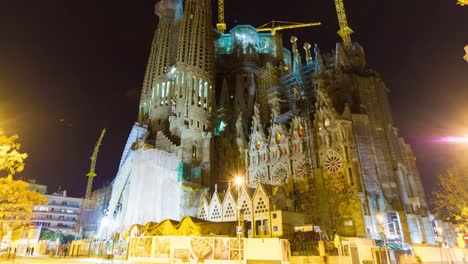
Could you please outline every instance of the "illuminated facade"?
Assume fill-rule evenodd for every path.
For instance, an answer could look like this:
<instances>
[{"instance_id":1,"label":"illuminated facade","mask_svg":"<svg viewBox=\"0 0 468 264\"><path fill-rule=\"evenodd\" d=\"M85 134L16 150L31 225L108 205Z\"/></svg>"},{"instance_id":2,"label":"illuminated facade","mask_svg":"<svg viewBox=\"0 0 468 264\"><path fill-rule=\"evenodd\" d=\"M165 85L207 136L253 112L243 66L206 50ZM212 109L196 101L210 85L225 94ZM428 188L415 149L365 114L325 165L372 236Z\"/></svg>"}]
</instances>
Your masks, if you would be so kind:
<instances>
[{"instance_id":1,"label":"illuminated facade","mask_svg":"<svg viewBox=\"0 0 468 264\"><path fill-rule=\"evenodd\" d=\"M45 195L48 201L48 205L38 205L33 207L33 215L31 220L36 226L40 226L55 231L59 231L66 234L72 234L79 235L82 231L82 222L80 221L84 199L80 198L75 198L66 196L66 192L62 193L55 193L51 195Z\"/></svg>"},{"instance_id":2,"label":"illuminated facade","mask_svg":"<svg viewBox=\"0 0 468 264\"><path fill-rule=\"evenodd\" d=\"M126 146L119 171L114 183L108 214L115 228L126 230L133 224L143 224L149 221L159 222L166 218L178 220L187 215L196 216L212 221L234 221L236 204L249 204L251 213L258 202L253 193L260 189L280 190L285 195L283 200L268 196L263 201L271 202L266 208L263 216L246 215L247 207L240 211L251 233L273 234L273 212L302 215L305 224L319 225L330 235L336 231L339 235L380 238L376 214L383 213L387 239L403 242L434 242L422 185L410 146L403 141L393 123L385 85L378 74L366 66L364 51L357 43L352 43L347 33L346 49L340 42L332 53L322 53L317 46L304 43L304 60L299 51L297 38L291 37L290 50L286 48L280 34L260 33L250 25L240 25L225 33L216 32L212 27L210 0L162 0L155 6L160 20L153 41L142 91L138 123L133 128ZM234 176L244 176L245 185L242 190L254 189L252 194L243 196L231 191L229 183ZM216 186L227 192L220 196L216 190L212 196L205 193ZM331 202L338 208L353 209L332 211ZM142 211L141 202L151 201Z\"/></svg>"}]
</instances>

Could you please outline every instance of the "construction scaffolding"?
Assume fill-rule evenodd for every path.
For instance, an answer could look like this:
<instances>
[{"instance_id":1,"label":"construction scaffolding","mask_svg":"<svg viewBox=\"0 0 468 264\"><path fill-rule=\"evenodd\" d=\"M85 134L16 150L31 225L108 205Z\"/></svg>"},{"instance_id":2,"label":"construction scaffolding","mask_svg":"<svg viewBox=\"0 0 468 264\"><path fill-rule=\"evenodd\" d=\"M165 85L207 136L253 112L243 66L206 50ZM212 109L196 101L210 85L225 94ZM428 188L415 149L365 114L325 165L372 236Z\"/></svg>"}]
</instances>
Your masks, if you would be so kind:
<instances>
[{"instance_id":1,"label":"construction scaffolding","mask_svg":"<svg viewBox=\"0 0 468 264\"><path fill-rule=\"evenodd\" d=\"M271 64L267 64L266 66L258 70L257 74L256 74L258 90L257 91L257 100L256 100L259 105L260 115L262 124L268 124L270 121L270 116L271 114L269 105L273 105L278 104L279 97L278 95L280 88L279 76L280 72L278 67L274 66Z\"/></svg>"}]
</instances>

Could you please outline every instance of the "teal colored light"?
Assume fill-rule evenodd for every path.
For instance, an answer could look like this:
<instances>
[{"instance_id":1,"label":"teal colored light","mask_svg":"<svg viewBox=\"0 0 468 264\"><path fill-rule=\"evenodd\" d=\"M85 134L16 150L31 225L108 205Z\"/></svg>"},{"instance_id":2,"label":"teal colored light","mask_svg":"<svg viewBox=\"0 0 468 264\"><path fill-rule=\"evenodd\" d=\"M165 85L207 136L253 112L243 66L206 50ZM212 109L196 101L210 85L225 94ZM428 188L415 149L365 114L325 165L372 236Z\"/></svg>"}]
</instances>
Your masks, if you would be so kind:
<instances>
[{"instance_id":1,"label":"teal colored light","mask_svg":"<svg viewBox=\"0 0 468 264\"><path fill-rule=\"evenodd\" d=\"M219 128L220 132L224 131L224 130L227 125L228 124L226 124L222 121L221 120Z\"/></svg>"},{"instance_id":2,"label":"teal colored light","mask_svg":"<svg viewBox=\"0 0 468 264\"><path fill-rule=\"evenodd\" d=\"M249 25L240 25L233 28L230 32L231 38L231 42L235 45L239 45L245 50L248 46L252 46L256 48L258 47L259 37L257 30L253 27Z\"/></svg>"},{"instance_id":3,"label":"teal colored light","mask_svg":"<svg viewBox=\"0 0 468 264\"><path fill-rule=\"evenodd\" d=\"M245 51L248 46L250 46L257 50L255 51L260 54L270 54L276 56L277 50L278 52L277 45L275 40L275 36L271 35L271 33L259 33L255 28L250 25L239 25L230 30L229 34L222 34L215 43L215 49L217 55L227 54L231 54L235 45L239 45Z\"/></svg>"},{"instance_id":4,"label":"teal colored light","mask_svg":"<svg viewBox=\"0 0 468 264\"><path fill-rule=\"evenodd\" d=\"M216 53L219 54L230 54L232 49L232 47L231 38L229 34L224 34L216 41L215 45Z\"/></svg>"},{"instance_id":5,"label":"teal colored light","mask_svg":"<svg viewBox=\"0 0 468 264\"><path fill-rule=\"evenodd\" d=\"M221 121L218 127L215 127L215 136L219 136L221 133L222 132L226 129L224 128L228 125L225 123L223 122L225 121Z\"/></svg>"}]
</instances>

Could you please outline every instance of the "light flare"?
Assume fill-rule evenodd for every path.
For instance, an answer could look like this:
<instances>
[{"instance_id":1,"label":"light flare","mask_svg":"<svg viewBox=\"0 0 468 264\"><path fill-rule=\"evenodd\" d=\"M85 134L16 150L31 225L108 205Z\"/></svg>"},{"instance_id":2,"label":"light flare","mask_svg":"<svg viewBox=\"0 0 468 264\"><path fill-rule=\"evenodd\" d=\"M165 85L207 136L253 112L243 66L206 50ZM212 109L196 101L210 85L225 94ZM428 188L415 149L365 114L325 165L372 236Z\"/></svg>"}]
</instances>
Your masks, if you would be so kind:
<instances>
[{"instance_id":1,"label":"light flare","mask_svg":"<svg viewBox=\"0 0 468 264\"><path fill-rule=\"evenodd\" d=\"M437 138L433 140L432 141L436 143L448 143L446 144L455 143L453 144L462 143L468 143L468 136L462 137L455 137L449 136L451 137L443 137Z\"/></svg>"}]
</instances>

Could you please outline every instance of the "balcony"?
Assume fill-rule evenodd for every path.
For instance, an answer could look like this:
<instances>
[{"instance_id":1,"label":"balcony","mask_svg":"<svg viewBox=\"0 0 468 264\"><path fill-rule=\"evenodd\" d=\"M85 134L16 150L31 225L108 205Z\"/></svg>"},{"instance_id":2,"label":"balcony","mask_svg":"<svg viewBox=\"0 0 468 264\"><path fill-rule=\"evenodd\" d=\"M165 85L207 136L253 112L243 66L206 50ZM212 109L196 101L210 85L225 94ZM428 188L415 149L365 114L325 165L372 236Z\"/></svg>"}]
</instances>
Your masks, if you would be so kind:
<instances>
[{"instance_id":1,"label":"balcony","mask_svg":"<svg viewBox=\"0 0 468 264\"><path fill-rule=\"evenodd\" d=\"M33 210L33 213L38 214L54 214L59 215L57 214L66 215L79 215L79 213L78 212L72 213L56 211L49 211L37 210Z\"/></svg>"},{"instance_id":2,"label":"balcony","mask_svg":"<svg viewBox=\"0 0 468 264\"><path fill-rule=\"evenodd\" d=\"M50 203L46 206L61 207L76 208L80 208L80 205L67 204L57 203Z\"/></svg>"},{"instance_id":3,"label":"balcony","mask_svg":"<svg viewBox=\"0 0 468 264\"><path fill-rule=\"evenodd\" d=\"M31 221L51 222L61 222L74 223L79 221L78 219L74 220L66 219L46 218L42 217L35 217L31 218Z\"/></svg>"}]
</instances>

